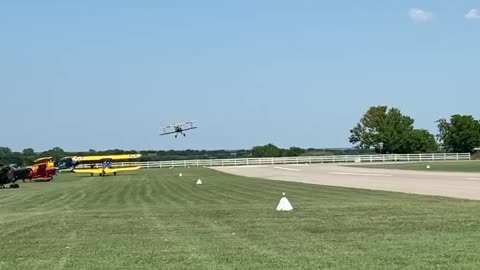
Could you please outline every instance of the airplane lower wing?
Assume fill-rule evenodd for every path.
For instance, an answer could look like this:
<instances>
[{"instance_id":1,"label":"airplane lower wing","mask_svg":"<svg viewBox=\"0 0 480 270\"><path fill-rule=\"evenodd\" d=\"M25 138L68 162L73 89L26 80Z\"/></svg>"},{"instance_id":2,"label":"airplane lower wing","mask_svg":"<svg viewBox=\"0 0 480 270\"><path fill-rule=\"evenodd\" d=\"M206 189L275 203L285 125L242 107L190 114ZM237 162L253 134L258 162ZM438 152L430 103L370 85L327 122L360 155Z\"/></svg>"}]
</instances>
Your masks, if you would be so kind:
<instances>
[{"instance_id":1,"label":"airplane lower wing","mask_svg":"<svg viewBox=\"0 0 480 270\"><path fill-rule=\"evenodd\" d=\"M159 134L161 135L167 135L176 133L178 132L173 131L171 132L165 132Z\"/></svg>"},{"instance_id":2,"label":"airplane lower wing","mask_svg":"<svg viewBox=\"0 0 480 270\"><path fill-rule=\"evenodd\" d=\"M106 174L111 173L115 173L125 171L131 171L141 169L141 166L137 166L133 167L126 167L110 168L106 168L105 171ZM100 174L104 171L103 170L102 168L97 168L95 169L77 169L73 170L73 172L78 173Z\"/></svg>"},{"instance_id":3,"label":"airplane lower wing","mask_svg":"<svg viewBox=\"0 0 480 270\"><path fill-rule=\"evenodd\" d=\"M137 170L143 168L140 166L137 166L133 167L124 167L112 168L108 168L104 171L107 173L119 172L124 171L130 171Z\"/></svg>"},{"instance_id":4,"label":"airplane lower wing","mask_svg":"<svg viewBox=\"0 0 480 270\"><path fill-rule=\"evenodd\" d=\"M78 173L88 173L99 174L103 172L102 168L99 168L95 169L74 169L73 172Z\"/></svg>"}]
</instances>

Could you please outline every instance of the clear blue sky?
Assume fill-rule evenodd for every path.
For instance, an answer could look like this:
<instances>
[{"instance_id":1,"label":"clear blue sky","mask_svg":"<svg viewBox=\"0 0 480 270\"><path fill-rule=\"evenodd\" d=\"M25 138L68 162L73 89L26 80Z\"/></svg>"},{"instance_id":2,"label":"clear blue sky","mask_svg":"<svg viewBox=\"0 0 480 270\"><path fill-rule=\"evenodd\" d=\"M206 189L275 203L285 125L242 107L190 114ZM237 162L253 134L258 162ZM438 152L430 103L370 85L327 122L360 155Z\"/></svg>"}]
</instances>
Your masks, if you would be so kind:
<instances>
[{"instance_id":1,"label":"clear blue sky","mask_svg":"<svg viewBox=\"0 0 480 270\"><path fill-rule=\"evenodd\" d=\"M457 113L470 114L480 118L480 19L464 17L470 9L480 8L479 1L420 0L416 1L272 1L92 1L19 1L0 2L0 89L2 95L0 110L5 126L1 127L0 144L19 151L29 146L41 151L57 146L70 150L107 149L229 149L246 148L271 142L282 147L351 147L348 141L349 131L371 105L395 106L416 119L416 127L436 132L435 120ZM160 126L185 120L198 120L198 129L179 139L158 136ZM412 8L423 9L418 14L408 14Z\"/></svg>"}]
</instances>

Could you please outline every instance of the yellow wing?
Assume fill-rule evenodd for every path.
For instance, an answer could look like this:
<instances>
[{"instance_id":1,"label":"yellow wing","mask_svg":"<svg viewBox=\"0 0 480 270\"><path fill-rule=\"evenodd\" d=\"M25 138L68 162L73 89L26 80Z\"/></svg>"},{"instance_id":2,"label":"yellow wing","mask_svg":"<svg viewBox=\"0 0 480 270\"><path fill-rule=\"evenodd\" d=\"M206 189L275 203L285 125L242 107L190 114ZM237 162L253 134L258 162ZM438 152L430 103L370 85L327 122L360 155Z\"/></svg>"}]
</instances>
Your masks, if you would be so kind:
<instances>
[{"instance_id":1,"label":"yellow wing","mask_svg":"<svg viewBox=\"0 0 480 270\"><path fill-rule=\"evenodd\" d=\"M137 166L135 167L125 167L111 168L107 168L105 169L105 173L111 173L125 171L131 171L141 169L141 166ZM102 168L98 168L92 169L84 168L86 169L77 169L73 170L73 172L78 173L82 173L99 174L103 172L103 170Z\"/></svg>"},{"instance_id":2,"label":"yellow wing","mask_svg":"<svg viewBox=\"0 0 480 270\"><path fill-rule=\"evenodd\" d=\"M99 168L95 169L74 169L73 172L78 173L88 173L99 174L103 172L102 168Z\"/></svg>"},{"instance_id":3,"label":"yellow wing","mask_svg":"<svg viewBox=\"0 0 480 270\"><path fill-rule=\"evenodd\" d=\"M110 168L106 168L105 173L109 173L125 171L131 171L141 169L141 166L138 166L134 167L126 167Z\"/></svg>"},{"instance_id":4,"label":"yellow wing","mask_svg":"<svg viewBox=\"0 0 480 270\"><path fill-rule=\"evenodd\" d=\"M119 154L117 155L107 155L87 156L77 156L71 157L73 161L78 162L97 162L108 159L115 160L121 160L136 159L141 157L143 155L139 154Z\"/></svg>"}]
</instances>

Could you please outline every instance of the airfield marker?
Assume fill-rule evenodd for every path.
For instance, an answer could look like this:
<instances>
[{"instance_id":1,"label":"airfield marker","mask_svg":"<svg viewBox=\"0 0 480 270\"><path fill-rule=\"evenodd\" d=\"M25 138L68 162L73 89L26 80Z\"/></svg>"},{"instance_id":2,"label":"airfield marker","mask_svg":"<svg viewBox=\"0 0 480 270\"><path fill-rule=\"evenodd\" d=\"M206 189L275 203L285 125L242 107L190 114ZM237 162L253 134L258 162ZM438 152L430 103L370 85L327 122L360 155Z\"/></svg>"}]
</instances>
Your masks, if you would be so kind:
<instances>
[{"instance_id":1,"label":"airfield marker","mask_svg":"<svg viewBox=\"0 0 480 270\"><path fill-rule=\"evenodd\" d=\"M430 169L430 165L427 165L426 168L429 169Z\"/></svg>"},{"instance_id":2,"label":"airfield marker","mask_svg":"<svg viewBox=\"0 0 480 270\"><path fill-rule=\"evenodd\" d=\"M182 173L181 174L180 172L179 177L182 177Z\"/></svg>"},{"instance_id":3,"label":"airfield marker","mask_svg":"<svg viewBox=\"0 0 480 270\"><path fill-rule=\"evenodd\" d=\"M286 197L284 192L282 193L283 197L280 200L278 205L277 206L276 210L279 211L289 211L293 210L293 208L289 201Z\"/></svg>"},{"instance_id":4,"label":"airfield marker","mask_svg":"<svg viewBox=\"0 0 480 270\"><path fill-rule=\"evenodd\" d=\"M201 179L198 179L196 183L197 185L201 185L202 183Z\"/></svg>"}]
</instances>

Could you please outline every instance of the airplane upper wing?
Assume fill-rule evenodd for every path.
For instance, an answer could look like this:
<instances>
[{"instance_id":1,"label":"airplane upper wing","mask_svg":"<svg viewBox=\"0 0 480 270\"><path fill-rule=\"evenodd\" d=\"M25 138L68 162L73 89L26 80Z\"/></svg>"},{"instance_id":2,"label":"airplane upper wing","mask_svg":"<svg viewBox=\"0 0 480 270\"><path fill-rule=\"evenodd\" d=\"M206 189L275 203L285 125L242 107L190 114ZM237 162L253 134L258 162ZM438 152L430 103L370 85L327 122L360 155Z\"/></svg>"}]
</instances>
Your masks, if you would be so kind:
<instances>
[{"instance_id":1,"label":"airplane upper wing","mask_svg":"<svg viewBox=\"0 0 480 270\"><path fill-rule=\"evenodd\" d=\"M72 157L72 160L76 162L99 162L103 160L109 159L114 160L124 160L140 158L143 155L139 154L117 154L115 155L102 155L84 156L80 156Z\"/></svg>"},{"instance_id":2,"label":"airplane upper wing","mask_svg":"<svg viewBox=\"0 0 480 270\"><path fill-rule=\"evenodd\" d=\"M179 126L183 126L188 124L191 125L197 121L195 120L191 121L189 121L180 123L172 124L166 126L160 127L161 129L172 128Z\"/></svg>"}]
</instances>

